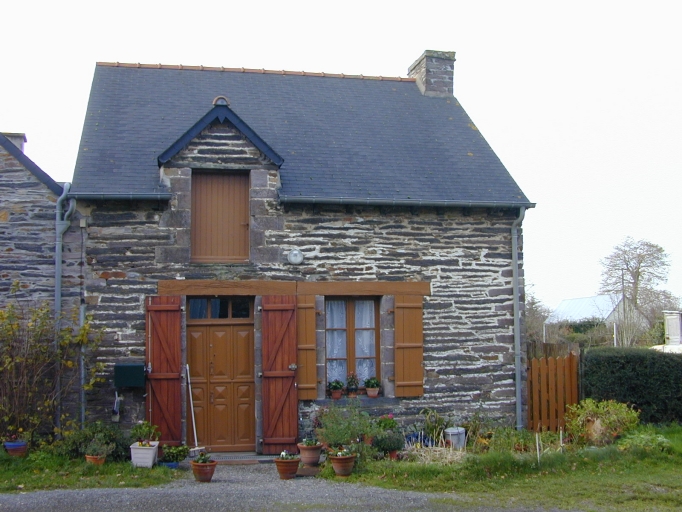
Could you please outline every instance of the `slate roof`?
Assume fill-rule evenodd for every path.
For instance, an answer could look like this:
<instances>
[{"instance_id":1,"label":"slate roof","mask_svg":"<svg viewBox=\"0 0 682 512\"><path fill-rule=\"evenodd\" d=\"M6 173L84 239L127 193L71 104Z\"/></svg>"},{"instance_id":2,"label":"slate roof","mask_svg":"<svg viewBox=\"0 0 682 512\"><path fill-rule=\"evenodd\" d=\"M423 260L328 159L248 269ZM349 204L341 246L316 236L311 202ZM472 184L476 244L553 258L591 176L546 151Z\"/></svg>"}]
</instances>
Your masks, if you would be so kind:
<instances>
[{"instance_id":1,"label":"slate roof","mask_svg":"<svg viewBox=\"0 0 682 512\"><path fill-rule=\"evenodd\" d=\"M555 310L550 315L545 322L547 324L565 322L578 322L591 319L607 319L619 304L621 300L621 296L617 294L606 294L583 298L567 299L563 300Z\"/></svg>"},{"instance_id":2,"label":"slate roof","mask_svg":"<svg viewBox=\"0 0 682 512\"><path fill-rule=\"evenodd\" d=\"M282 158L280 199L291 202L316 202L500 206L505 207L532 206L455 98L423 97L412 79L367 79L280 72L250 72L129 65L98 64L96 68L72 185L72 196L168 194L159 183L158 158L213 108L212 101L218 96L226 96L230 102L229 108Z\"/></svg>"},{"instance_id":3,"label":"slate roof","mask_svg":"<svg viewBox=\"0 0 682 512\"><path fill-rule=\"evenodd\" d=\"M24 167L29 171L50 190L58 196L61 196L63 192L63 188L47 174L42 169L23 153L24 152L20 149L5 136L0 133L0 147L4 148L8 153L12 156Z\"/></svg>"}]
</instances>

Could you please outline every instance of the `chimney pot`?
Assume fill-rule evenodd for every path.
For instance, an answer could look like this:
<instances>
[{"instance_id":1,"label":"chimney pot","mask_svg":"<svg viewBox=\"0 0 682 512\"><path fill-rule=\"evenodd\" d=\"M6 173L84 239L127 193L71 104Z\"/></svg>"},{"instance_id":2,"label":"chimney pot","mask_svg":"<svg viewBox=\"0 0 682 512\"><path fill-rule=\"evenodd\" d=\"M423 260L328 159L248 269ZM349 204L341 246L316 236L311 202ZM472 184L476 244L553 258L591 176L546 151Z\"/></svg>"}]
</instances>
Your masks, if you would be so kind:
<instances>
[{"instance_id":1,"label":"chimney pot","mask_svg":"<svg viewBox=\"0 0 682 512\"><path fill-rule=\"evenodd\" d=\"M427 50L409 67L408 76L415 79L418 87L423 95L433 97L452 97L453 93L455 52Z\"/></svg>"}]
</instances>

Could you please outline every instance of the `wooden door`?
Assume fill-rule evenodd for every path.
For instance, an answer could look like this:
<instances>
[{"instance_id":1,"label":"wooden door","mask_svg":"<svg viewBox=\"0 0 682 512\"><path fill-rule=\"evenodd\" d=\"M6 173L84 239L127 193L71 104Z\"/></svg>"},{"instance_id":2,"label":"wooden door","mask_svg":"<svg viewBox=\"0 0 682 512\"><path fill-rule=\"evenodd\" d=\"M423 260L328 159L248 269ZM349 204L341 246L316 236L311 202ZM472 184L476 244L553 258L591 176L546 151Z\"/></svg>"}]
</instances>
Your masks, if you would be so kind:
<instances>
[{"instance_id":1,"label":"wooden door","mask_svg":"<svg viewBox=\"0 0 682 512\"><path fill-rule=\"evenodd\" d=\"M146 327L147 408L148 413L147 420L158 426L161 432L161 442L168 444L180 444L182 440L181 418L182 414L181 393L182 388L181 325L181 298L176 296L147 296L146 307L147 312Z\"/></svg>"},{"instance_id":2,"label":"wooden door","mask_svg":"<svg viewBox=\"0 0 682 512\"><path fill-rule=\"evenodd\" d=\"M285 450L295 450L298 431L297 414L297 396L295 382L297 354L296 315L296 296L264 296L262 302L262 340L263 374L262 390L263 402L263 454L275 454Z\"/></svg>"},{"instance_id":3,"label":"wooden door","mask_svg":"<svg viewBox=\"0 0 682 512\"><path fill-rule=\"evenodd\" d=\"M187 326L188 354L192 387L192 396L197 427L198 444L212 451L255 451L255 395L253 325L247 324L237 325L217 325Z\"/></svg>"}]
</instances>

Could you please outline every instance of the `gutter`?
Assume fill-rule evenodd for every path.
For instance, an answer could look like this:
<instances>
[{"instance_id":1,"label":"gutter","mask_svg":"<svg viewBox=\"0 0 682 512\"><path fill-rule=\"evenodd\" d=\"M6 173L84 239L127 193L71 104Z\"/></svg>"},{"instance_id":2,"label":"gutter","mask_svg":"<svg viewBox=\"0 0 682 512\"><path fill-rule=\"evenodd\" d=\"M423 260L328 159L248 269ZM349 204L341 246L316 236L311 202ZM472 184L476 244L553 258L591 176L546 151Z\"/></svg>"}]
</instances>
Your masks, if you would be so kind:
<instances>
[{"instance_id":1,"label":"gutter","mask_svg":"<svg viewBox=\"0 0 682 512\"><path fill-rule=\"evenodd\" d=\"M63 205L68 196L70 188L70 183L65 183L63 187L63 191L56 204L55 221L55 231L56 235L55 250L55 266L54 301L55 329L54 350L58 351L58 334L60 327L62 312L61 301L62 303L62 268L63 236L70 226L70 220L75 210L76 202L74 199L69 199L69 203L67 211L63 213ZM59 398L56 405L55 424L58 429L61 427L61 402ZM59 378L55 384L58 397L61 391L61 384Z\"/></svg>"},{"instance_id":2,"label":"gutter","mask_svg":"<svg viewBox=\"0 0 682 512\"><path fill-rule=\"evenodd\" d=\"M279 194L279 199L281 203L327 204L334 205L342 204L355 205L398 206L450 207L476 207L499 208L531 208L535 207L535 203L526 202L512 203L501 201L454 201L444 200L436 201L404 199L379 199L367 198L359 199L347 197L327 197L303 196L291 196L283 194Z\"/></svg>"},{"instance_id":3,"label":"gutter","mask_svg":"<svg viewBox=\"0 0 682 512\"><path fill-rule=\"evenodd\" d=\"M162 193L99 193L101 194L93 193L69 193L68 196L70 199L91 200L154 200L167 201L172 198L172 194L168 192L164 192Z\"/></svg>"},{"instance_id":4,"label":"gutter","mask_svg":"<svg viewBox=\"0 0 682 512\"><path fill-rule=\"evenodd\" d=\"M512 277L513 299L514 329L515 382L516 416L516 426L517 430L522 430L524 426L522 415L522 372L521 335L520 312L520 292L519 273L518 242L518 229L521 225L525 215L526 208L522 206L519 210L519 216L512 224L511 230L512 244Z\"/></svg>"}]
</instances>

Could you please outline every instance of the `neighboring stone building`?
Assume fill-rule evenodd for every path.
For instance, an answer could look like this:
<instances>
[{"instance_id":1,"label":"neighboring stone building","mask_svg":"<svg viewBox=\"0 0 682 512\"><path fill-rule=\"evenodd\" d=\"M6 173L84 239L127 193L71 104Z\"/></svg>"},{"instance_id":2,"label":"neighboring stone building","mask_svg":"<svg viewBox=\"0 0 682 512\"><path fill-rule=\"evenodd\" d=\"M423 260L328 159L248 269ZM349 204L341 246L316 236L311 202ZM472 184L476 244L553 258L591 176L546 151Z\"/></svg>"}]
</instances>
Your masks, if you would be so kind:
<instances>
[{"instance_id":1,"label":"neighboring stone building","mask_svg":"<svg viewBox=\"0 0 682 512\"><path fill-rule=\"evenodd\" d=\"M363 405L390 409L403 418L415 417L426 406L464 417L482 408L493 417L522 420L518 398L523 377L519 320L523 291L520 227L526 208L533 207L452 95L454 52L427 52L411 67L411 79L255 70L151 65L97 64L71 193L83 217L86 261L84 291L88 311L106 332L103 357L123 375L124 364L145 359L148 381L146 406L140 388L125 388L124 423L148 416L170 441L191 440L191 409L185 393L185 363L190 364L199 441L213 450L279 452L309 427L308 413L326 402L327 382L351 372L380 378L384 397L375 402L363 396ZM114 383L111 378L93 396L89 413L104 418L113 399Z\"/></svg>"},{"instance_id":2,"label":"neighboring stone building","mask_svg":"<svg viewBox=\"0 0 682 512\"><path fill-rule=\"evenodd\" d=\"M37 302L48 301L54 308L55 286L55 246L57 238L55 227L57 203L63 192L62 186L57 183L24 154L23 149L26 138L23 133L0 134L0 305L5 304L11 297L19 299L29 298ZM64 301L78 297L80 286L78 266L67 254L69 271L65 282ZM20 283L16 294L9 294L14 282Z\"/></svg>"}]
</instances>

